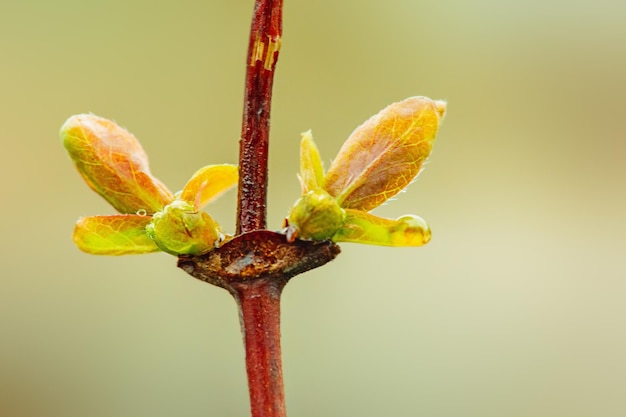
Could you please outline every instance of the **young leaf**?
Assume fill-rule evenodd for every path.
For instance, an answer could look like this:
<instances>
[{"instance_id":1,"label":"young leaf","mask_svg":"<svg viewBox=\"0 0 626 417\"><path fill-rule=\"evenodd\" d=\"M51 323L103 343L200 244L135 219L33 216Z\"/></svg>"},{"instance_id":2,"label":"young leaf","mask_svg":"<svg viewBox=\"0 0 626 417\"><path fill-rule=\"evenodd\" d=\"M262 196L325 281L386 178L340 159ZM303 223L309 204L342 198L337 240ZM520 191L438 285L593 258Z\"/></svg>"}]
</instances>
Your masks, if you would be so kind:
<instances>
[{"instance_id":1,"label":"young leaf","mask_svg":"<svg viewBox=\"0 0 626 417\"><path fill-rule=\"evenodd\" d=\"M322 188L324 181L324 173L320 155L317 147L313 140L311 130L303 133L302 136L300 151L300 173L299 177L304 195L309 191Z\"/></svg>"},{"instance_id":2,"label":"young leaf","mask_svg":"<svg viewBox=\"0 0 626 417\"><path fill-rule=\"evenodd\" d=\"M76 224L73 235L73 239L78 248L87 253L97 255L118 255L151 253L159 250L156 244L147 235L145 229L151 220L151 216L145 216L128 214L128 215L94 216L80 218Z\"/></svg>"},{"instance_id":3,"label":"young leaf","mask_svg":"<svg viewBox=\"0 0 626 417\"><path fill-rule=\"evenodd\" d=\"M180 200L176 200L152 217L152 221L146 228L147 233L161 250L174 255L200 255L214 249L223 238L219 226L207 213L197 210L193 204Z\"/></svg>"},{"instance_id":4,"label":"young leaf","mask_svg":"<svg viewBox=\"0 0 626 417\"><path fill-rule=\"evenodd\" d=\"M60 135L65 147L81 175L90 187L103 197L121 213L129 214L144 210L150 215L160 210L174 199L173 195L163 184L150 173L147 156L137 139L130 133L109 120L91 114L82 114L70 117L61 128Z\"/></svg>"},{"instance_id":5,"label":"young leaf","mask_svg":"<svg viewBox=\"0 0 626 417\"><path fill-rule=\"evenodd\" d=\"M335 234L331 239L336 242L350 242L377 245L390 246L421 246L429 242L431 238L431 233L430 229L424 220L417 216L411 215L403 216L395 220L381 218L360 210L346 209L346 219L344 224Z\"/></svg>"},{"instance_id":6,"label":"young leaf","mask_svg":"<svg viewBox=\"0 0 626 417\"><path fill-rule=\"evenodd\" d=\"M344 144L326 174L324 188L337 199L341 207L369 211L383 203L406 187L418 174L424 161L430 153L438 129L439 123L445 112L445 102L432 100L425 97L413 97L388 106L356 129Z\"/></svg>"},{"instance_id":7,"label":"young leaf","mask_svg":"<svg viewBox=\"0 0 626 417\"><path fill-rule=\"evenodd\" d=\"M225 164L223 165L212 165L204 167L194 173L181 192L180 199L188 203L193 204L197 211L199 210L228 190L237 184L238 178L238 166Z\"/></svg>"}]
</instances>

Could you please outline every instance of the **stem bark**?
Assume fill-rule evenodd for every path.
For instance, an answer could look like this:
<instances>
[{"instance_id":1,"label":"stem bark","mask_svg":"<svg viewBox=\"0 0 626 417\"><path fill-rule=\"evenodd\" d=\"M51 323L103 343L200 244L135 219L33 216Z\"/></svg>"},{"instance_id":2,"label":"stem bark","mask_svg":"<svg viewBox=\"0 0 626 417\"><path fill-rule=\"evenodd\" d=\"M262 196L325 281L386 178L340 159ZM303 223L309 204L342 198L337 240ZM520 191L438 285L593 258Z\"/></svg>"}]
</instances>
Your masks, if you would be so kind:
<instances>
[{"instance_id":1,"label":"stem bark","mask_svg":"<svg viewBox=\"0 0 626 417\"><path fill-rule=\"evenodd\" d=\"M232 292L238 304L246 354L246 366L248 379L252 417L286 417L283 377L282 372L280 337L280 295L287 280L260 279L249 283L235 285Z\"/></svg>"},{"instance_id":2,"label":"stem bark","mask_svg":"<svg viewBox=\"0 0 626 417\"><path fill-rule=\"evenodd\" d=\"M236 235L266 228L266 210L270 117L273 79L282 37L282 0L256 0L251 26L248 49L245 93L240 144L237 218ZM229 288L238 304L246 354L246 362L252 417L286 417L280 341L280 296L287 279L257 279L235 283Z\"/></svg>"},{"instance_id":3,"label":"stem bark","mask_svg":"<svg viewBox=\"0 0 626 417\"><path fill-rule=\"evenodd\" d=\"M271 101L273 80L281 42L282 30L282 0L256 0L249 38L244 106L240 144L239 178L236 234L266 229L266 198L267 192L268 156Z\"/></svg>"}]
</instances>

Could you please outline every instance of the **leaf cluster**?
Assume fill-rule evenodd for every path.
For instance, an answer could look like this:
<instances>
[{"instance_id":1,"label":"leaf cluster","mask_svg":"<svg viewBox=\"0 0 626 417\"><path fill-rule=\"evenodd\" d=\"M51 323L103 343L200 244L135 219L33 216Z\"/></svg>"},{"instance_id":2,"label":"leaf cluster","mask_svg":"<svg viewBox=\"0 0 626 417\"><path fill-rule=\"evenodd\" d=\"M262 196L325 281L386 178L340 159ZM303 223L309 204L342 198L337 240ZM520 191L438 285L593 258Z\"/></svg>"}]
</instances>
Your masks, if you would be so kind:
<instances>
[{"instance_id":1,"label":"leaf cluster","mask_svg":"<svg viewBox=\"0 0 626 417\"><path fill-rule=\"evenodd\" d=\"M289 211L283 231L290 242L299 239L319 241L350 242L392 246L420 246L430 241L431 233L425 221L416 215L406 215L394 220L381 218L369 212L400 192L415 179L429 155L445 110L445 102L432 100L425 97L412 97L388 106L362 124L351 134L326 173L310 131L303 133L300 152L300 180L303 194ZM111 121L91 114L71 116L61 128L60 136L78 171L88 185L112 205L120 214L81 217L76 224L72 237L79 248L88 253L102 255L138 254L162 251L175 255L201 255L209 252L231 239L203 208L217 197L235 186L238 180L238 167L230 164L210 165L197 170L180 192L174 194L150 172L147 155L136 138L129 132Z\"/></svg>"}]
</instances>

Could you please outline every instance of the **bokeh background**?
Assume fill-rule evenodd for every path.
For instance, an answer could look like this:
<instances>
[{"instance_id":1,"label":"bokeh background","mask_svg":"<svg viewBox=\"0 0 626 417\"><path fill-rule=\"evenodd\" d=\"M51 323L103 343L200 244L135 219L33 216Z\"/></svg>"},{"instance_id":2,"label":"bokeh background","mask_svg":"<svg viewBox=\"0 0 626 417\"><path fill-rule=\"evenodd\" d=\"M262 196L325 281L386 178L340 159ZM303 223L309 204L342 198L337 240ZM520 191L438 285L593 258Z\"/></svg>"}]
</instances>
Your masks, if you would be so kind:
<instances>
[{"instance_id":1,"label":"bokeh background","mask_svg":"<svg viewBox=\"0 0 626 417\"><path fill-rule=\"evenodd\" d=\"M355 126L391 102L416 94L449 100L449 111L427 168L407 192L375 212L389 218L412 212L427 218L435 234L425 248L385 248L343 244L341 256L329 265L293 279L284 292L282 325L287 404L289 416L576 417L626 415L626 169L626 99L626 3L615 0L579 1L426 1L288 0L285 6L283 47L278 64L273 106L269 203L270 228L276 229L300 190L297 181L299 132L312 128L327 165ZM87 256L75 249L70 238L74 221L81 215L114 213L112 209L80 180L56 135L67 116L87 111L113 119L135 133L149 153L154 174L176 191L200 165L237 161L246 47L253 0L157 1L4 0L0 4L0 247L0 415L9 417L246 416L248 405L241 336L234 302L225 291L195 280L176 268L174 258L165 254L115 258ZM235 196L232 192L209 209L228 231L234 229Z\"/></svg>"}]
</instances>

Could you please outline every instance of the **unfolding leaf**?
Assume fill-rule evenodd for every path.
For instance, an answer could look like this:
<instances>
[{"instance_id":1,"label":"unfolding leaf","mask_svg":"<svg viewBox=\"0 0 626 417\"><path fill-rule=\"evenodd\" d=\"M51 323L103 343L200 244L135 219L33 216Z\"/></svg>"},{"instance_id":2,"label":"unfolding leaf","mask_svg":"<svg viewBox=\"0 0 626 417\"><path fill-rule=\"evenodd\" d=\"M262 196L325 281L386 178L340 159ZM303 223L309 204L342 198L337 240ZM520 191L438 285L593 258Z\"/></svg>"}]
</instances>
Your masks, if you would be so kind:
<instances>
[{"instance_id":1,"label":"unfolding leaf","mask_svg":"<svg viewBox=\"0 0 626 417\"><path fill-rule=\"evenodd\" d=\"M212 165L204 167L194 173L181 192L180 199L195 206L197 211L237 184L238 178L238 166L225 164L223 165Z\"/></svg>"},{"instance_id":2,"label":"unfolding leaf","mask_svg":"<svg viewBox=\"0 0 626 417\"><path fill-rule=\"evenodd\" d=\"M296 238L316 240L323 240L330 239L341 226L345 218L345 212L338 204L334 198L324 191L320 189L314 191L310 191L305 194L298 200L292 208L287 218L287 240L292 241Z\"/></svg>"},{"instance_id":3,"label":"unfolding leaf","mask_svg":"<svg viewBox=\"0 0 626 417\"><path fill-rule=\"evenodd\" d=\"M73 239L78 248L87 253L97 255L112 255L143 254L158 251L158 247L146 233L145 227L151 222L151 216L129 215L92 216L79 219L76 224L73 235Z\"/></svg>"},{"instance_id":4,"label":"unfolding leaf","mask_svg":"<svg viewBox=\"0 0 626 417\"><path fill-rule=\"evenodd\" d=\"M324 173L320 155L317 147L313 140L311 130L303 133L302 136L300 151L300 171L299 178L301 183L303 194L309 191L322 188L324 181Z\"/></svg>"},{"instance_id":5,"label":"unfolding leaf","mask_svg":"<svg viewBox=\"0 0 626 417\"><path fill-rule=\"evenodd\" d=\"M336 242L350 242L388 246L420 246L429 242L431 238L431 233L430 229L424 220L417 216L409 215L401 217L395 220L381 218L360 210L346 209L346 219L343 225L335 234L331 239Z\"/></svg>"},{"instance_id":6,"label":"unfolding leaf","mask_svg":"<svg viewBox=\"0 0 626 417\"><path fill-rule=\"evenodd\" d=\"M388 106L356 129L344 144L326 174L324 188L337 199L341 207L369 211L383 203L406 187L418 174L424 161L430 153L438 129L439 123L445 112L445 102L432 100L425 97L413 97Z\"/></svg>"},{"instance_id":7,"label":"unfolding leaf","mask_svg":"<svg viewBox=\"0 0 626 417\"><path fill-rule=\"evenodd\" d=\"M150 173L147 156L140 144L133 135L110 120L88 114L71 116L63 125L60 132L61 138L79 172L90 187L102 196L121 213L135 213L143 209L148 215L158 211L174 199L171 191Z\"/></svg>"},{"instance_id":8,"label":"unfolding leaf","mask_svg":"<svg viewBox=\"0 0 626 417\"><path fill-rule=\"evenodd\" d=\"M219 226L207 213L197 210L193 204L180 200L175 200L162 211L155 214L146 229L148 234L160 249L171 254L178 255L184 254L191 255L199 255L213 250L223 237L220 231Z\"/></svg>"}]
</instances>

